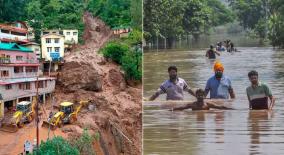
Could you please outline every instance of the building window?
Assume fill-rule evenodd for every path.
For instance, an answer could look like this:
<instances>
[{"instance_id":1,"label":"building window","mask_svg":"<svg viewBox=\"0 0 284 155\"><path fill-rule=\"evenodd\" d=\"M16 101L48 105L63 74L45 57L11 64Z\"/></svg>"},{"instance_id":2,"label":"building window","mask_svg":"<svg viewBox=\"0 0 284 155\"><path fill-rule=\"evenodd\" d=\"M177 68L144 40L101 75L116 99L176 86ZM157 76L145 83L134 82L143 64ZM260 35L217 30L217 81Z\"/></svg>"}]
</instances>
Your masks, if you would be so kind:
<instances>
[{"instance_id":1,"label":"building window","mask_svg":"<svg viewBox=\"0 0 284 155\"><path fill-rule=\"evenodd\" d=\"M70 35L70 32L67 32L67 35Z\"/></svg>"},{"instance_id":2,"label":"building window","mask_svg":"<svg viewBox=\"0 0 284 155\"><path fill-rule=\"evenodd\" d=\"M16 60L19 61L23 61L23 56L16 56Z\"/></svg>"},{"instance_id":3,"label":"building window","mask_svg":"<svg viewBox=\"0 0 284 155\"><path fill-rule=\"evenodd\" d=\"M63 31L59 31L59 34L62 35L63 35Z\"/></svg>"},{"instance_id":4,"label":"building window","mask_svg":"<svg viewBox=\"0 0 284 155\"><path fill-rule=\"evenodd\" d=\"M51 43L51 38L46 38L46 43Z\"/></svg>"},{"instance_id":5,"label":"building window","mask_svg":"<svg viewBox=\"0 0 284 155\"><path fill-rule=\"evenodd\" d=\"M55 52L59 52L60 51L60 47L55 47Z\"/></svg>"},{"instance_id":6,"label":"building window","mask_svg":"<svg viewBox=\"0 0 284 155\"><path fill-rule=\"evenodd\" d=\"M44 88L44 84L43 81L38 81L38 89L39 88ZM36 85L37 82L35 82L35 89L36 87L37 83Z\"/></svg>"},{"instance_id":7,"label":"building window","mask_svg":"<svg viewBox=\"0 0 284 155\"><path fill-rule=\"evenodd\" d=\"M15 66L14 69L14 73L22 73L23 71L23 67L21 66Z\"/></svg>"},{"instance_id":8,"label":"building window","mask_svg":"<svg viewBox=\"0 0 284 155\"><path fill-rule=\"evenodd\" d=\"M73 35L77 35L77 32L73 32Z\"/></svg>"},{"instance_id":9,"label":"building window","mask_svg":"<svg viewBox=\"0 0 284 155\"><path fill-rule=\"evenodd\" d=\"M26 33L15 32L11 31L11 34L19 36L26 36Z\"/></svg>"},{"instance_id":10,"label":"building window","mask_svg":"<svg viewBox=\"0 0 284 155\"><path fill-rule=\"evenodd\" d=\"M47 52L51 52L52 51L52 47L47 47Z\"/></svg>"},{"instance_id":11,"label":"building window","mask_svg":"<svg viewBox=\"0 0 284 155\"><path fill-rule=\"evenodd\" d=\"M19 85L19 89L24 90L30 90L31 88L31 84L28 82L24 83L20 83Z\"/></svg>"},{"instance_id":12,"label":"building window","mask_svg":"<svg viewBox=\"0 0 284 155\"><path fill-rule=\"evenodd\" d=\"M8 77L9 75L9 71L7 70L2 70L1 73L1 77Z\"/></svg>"},{"instance_id":13,"label":"building window","mask_svg":"<svg viewBox=\"0 0 284 155\"><path fill-rule=\"evenodd\" d=\"M55 43L59 43L59 39L57 38L54 39Z\"/></svg>"},{"instance_id":14,"label":"building window","mask_svg":"<svg viewBox=\"0 0 284 155\"><path fill-rule=\"evenodd\" d=\"M29 73L32 72L37 72L37 69L39 68L35 67L27 66L26 69L27 74L29 71Z\"/></svg>"},{"instance_id":15,"label":"building window","mask_svg":"<svg viewBox=\"0 0 284 155\"><path fill-rule=\"evenodd\" d=\"M47 79L45 82L45 87L47 87Z\"/></svg>"},{"instance_id":16,"label":"building window","mask_svg":"<svg viewBox=\"0 0 284 155\"><path fill-rule=\"evenodd\" d=\"M9 32L11 31L2 29L1 31L2 33L6 33L9 34Z\"/></svg>"},{"instance_id":17,"label":"building window","mask_svg":"<svg viewBox=\"0 0 284 155\"><path fill-rule=\"evenodd\" d=\"M8 90L12 89L12 85L10 84L9 84L5 86L6 88L6 90Z\"/></svg>"}]
</instances>

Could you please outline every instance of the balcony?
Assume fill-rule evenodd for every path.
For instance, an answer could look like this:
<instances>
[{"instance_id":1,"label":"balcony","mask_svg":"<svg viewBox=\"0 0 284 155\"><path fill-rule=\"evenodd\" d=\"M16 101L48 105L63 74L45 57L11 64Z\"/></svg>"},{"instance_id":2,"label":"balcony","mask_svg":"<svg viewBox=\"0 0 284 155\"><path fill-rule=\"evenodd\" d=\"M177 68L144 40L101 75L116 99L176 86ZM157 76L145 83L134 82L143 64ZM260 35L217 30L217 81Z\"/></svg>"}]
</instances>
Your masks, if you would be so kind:
<instances>
[{"instance_id":1,"label":"balcony","mask_svg":"<svg viewBox=\"0 0 284 155\"><path fill-rule=\"evenodd\" d=\"M18 59L18 60L15 58L0 57L0 64L6 64L21 63L36 64L40 62L36 59L24 59L26 58Z\"/></svg>"}]
</instances>

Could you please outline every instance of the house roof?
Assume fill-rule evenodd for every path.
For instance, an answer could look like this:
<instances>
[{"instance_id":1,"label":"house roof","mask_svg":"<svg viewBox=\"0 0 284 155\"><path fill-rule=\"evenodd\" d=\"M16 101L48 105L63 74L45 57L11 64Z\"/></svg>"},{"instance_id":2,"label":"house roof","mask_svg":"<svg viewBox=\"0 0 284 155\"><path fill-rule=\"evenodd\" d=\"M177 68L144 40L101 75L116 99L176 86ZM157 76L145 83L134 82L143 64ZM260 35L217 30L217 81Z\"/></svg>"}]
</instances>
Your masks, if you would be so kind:
<instances>
[{"instance_id":1,"label":"house roof","mask_svg":"<svg viewBox=\"0 0 284 155\"><path fill-rule=\"evenodd\" d=\"M19 51L28 53L32 53L33 51L30 49L19 45L15 43L0 43L0 50L16 51Z\"/></svg>"},{"instance_id":2,"label":"house roof","mask_svg":"<svg viewBox=\"0 0 284 155\"><path fill-rule=\"evenodd\" d=\"M16 26L12 26L8 24L5 24L1 23L0 25L0 29L2 29L16 32L25 33L25 34L28 33L27 29L15 27Z\"/></svg>"},{"instance_id":3,"label":"house roof","mask_svg":"<svg viewBox=\"0 0 284 155\"><path fill-rule=\"evenodd\" d=\"M112 30L124 29L128 29L132 27L128 26L119 26L117 27L113 27Z\"/></svg>"},{"instance_id":4,"label":"house roof","mask_svg":"<svg viewBox=\"0 0 284 155\"><path fill-rule=\"evenodd\" d=\"M24 46L31 45L41 45L35 42L29 42L25 44L21 44Z\"/></svg>"},{"instance_id":5,"label":"house roof","mask_svg":"<svg viewBox=\"0 0 284 155\"><path fill-rule=\"evenodd\" d=\"M48 36L55 35L61 37L65 38L64 37L64 35L57 34L51 33L47 34L40 36L43 37L43 38Z\"/></svg>"}]
</instances>

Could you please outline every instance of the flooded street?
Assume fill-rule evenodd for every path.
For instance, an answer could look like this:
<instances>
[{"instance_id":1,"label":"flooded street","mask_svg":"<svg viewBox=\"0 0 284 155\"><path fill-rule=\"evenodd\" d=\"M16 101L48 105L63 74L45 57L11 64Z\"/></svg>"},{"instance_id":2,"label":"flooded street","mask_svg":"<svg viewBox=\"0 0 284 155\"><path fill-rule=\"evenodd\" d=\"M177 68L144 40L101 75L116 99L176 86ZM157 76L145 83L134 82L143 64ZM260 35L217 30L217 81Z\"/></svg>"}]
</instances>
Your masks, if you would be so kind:
<instances>
[{"instance_id":1,"label":"flooded street","mask_svg":"<svg viewBox=\"0 0 284 155\"><path fill-rule=\"evenodd\" d=\"M161 154L176 155L180 154L201 155L208 154L212 155L231 154L253 155L256 154L284 154L284 104L284 100L283 96L284 92L284 50L275 50L271 47L237 47L240 52L232 53L222 52L220 57L216 57L223 63L225 69L224 74L231 78L232 84L237 98L230 104L235 110L231 110L225 111L221 110L199 111L197 112L189 110L178 112L172 112L159 108L162 103L156 102L144 103L143 124L144 154ZM178 76L185 79L191 88L200 88L204 89L207 79L213 75L213 62L205 58L205 49L200 49L196 50L153 52L144 52L144 97L148 97L154 93L163 81L168 78L167 69L169 65L176 65L178 69ZM267 83L276 99L276 102L273 111L249 111L246 93L246 87L250 85L247 75L249 71L254 69L258 71L260 81ZM185 92L185 100L193 100L195 99ZM161 95L157 100L165 100L165 96Z\"/></svg>"}]
</instances>

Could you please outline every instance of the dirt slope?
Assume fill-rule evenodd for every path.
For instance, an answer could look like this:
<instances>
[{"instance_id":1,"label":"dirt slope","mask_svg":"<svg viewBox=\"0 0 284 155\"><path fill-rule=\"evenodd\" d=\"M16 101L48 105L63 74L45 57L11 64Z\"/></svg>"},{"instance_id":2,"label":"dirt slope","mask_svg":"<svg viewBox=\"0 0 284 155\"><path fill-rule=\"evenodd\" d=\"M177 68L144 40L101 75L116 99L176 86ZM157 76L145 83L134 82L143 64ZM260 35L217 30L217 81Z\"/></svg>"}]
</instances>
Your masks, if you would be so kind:
<instances>
[{"instance_id":1,"label":"dirt slope","mask_svg":"<svg viewBox=\"0 0 284 155\"><path fill-rule=\"evenodd\" d=\"M85 45L80 46L75 49L66 55L63 69L59 76L58 83L55 94L56 94L56 103L66 100L74 102L86 99L91 99L96 107L94 111L84 110L80 113L77 125L81 128L87 127L95 131L99 131L102 137L101 146L105 153L106 154L114 155L119 154L141 154L142 121L141 104L141 86L137 86L137 88L127 86L122 72L120 68L116 63L108 62L98 53L99 48L103 46L112 36L112 32L100 19L92 17L89 13L85 13L84 17L85 27L84 37L85 41Z\"/></svg>"}]
</instances>

